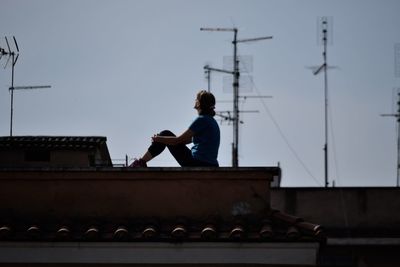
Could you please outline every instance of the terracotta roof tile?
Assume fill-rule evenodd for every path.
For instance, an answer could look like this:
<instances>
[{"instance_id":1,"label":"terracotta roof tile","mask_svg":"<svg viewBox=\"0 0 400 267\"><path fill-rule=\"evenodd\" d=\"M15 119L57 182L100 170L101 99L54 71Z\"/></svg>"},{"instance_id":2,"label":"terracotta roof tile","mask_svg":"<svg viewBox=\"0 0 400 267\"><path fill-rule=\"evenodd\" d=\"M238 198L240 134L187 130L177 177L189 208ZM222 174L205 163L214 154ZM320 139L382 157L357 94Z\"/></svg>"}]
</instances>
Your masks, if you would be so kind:
<instances>
[{"instance_id":1,"label":"terracotta roof tile","mask_svg":"<svg viewBox=\"0 0 400 267\"><path fill-rule=\"evenodd\" d=\"M96 147L96 145L104 143L107 141L107 138L98 136L94 137L76 136L11 136L0 137L0 149L25 148L34 148L32 147L41 148L62 148L75 149L86 148L91 149Z\"/></svg>"},{"instance_id":2,"label":"terracotta roof tile","mask_svg":"<svg viewBox=\"0 0 400 267\"><path fill-rule=\"evenodd\" d=\"M61 224L57 222L44 222L41 224L16 223L0 224L0 240L6 240L23 241L32 240L55 241L139 241L153 240L160 241L228 241L233 242L250 241L265 242L288 241L324 241L323 230L321 226L304 221L288 226L277 221L272 218L271 223L266 223L241 225L239 224L230 226L225 223L213 224L197 222L189 222L185 224L170 222L159 222L157 226L152 223L145 223L141 220L126 222L123 224L113 224L112 222L92 224L85 222L71 222L68 224Z\"/></svg>"}]
</instances>

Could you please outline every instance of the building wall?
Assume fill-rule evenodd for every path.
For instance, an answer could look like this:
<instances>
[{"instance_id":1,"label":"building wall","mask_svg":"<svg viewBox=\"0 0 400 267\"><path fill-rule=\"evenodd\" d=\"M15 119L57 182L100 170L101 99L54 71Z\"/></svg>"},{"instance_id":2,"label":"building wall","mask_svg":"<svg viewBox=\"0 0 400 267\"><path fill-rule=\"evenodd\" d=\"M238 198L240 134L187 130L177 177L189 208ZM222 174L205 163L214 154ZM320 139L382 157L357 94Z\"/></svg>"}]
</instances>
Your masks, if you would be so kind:
<instances>
[{"instance_id":1,"label":"building wall","mask_svg":"<svg viewBox=\"0 0 400 267\"><path fill-rule=\"evenodd\" d=\"M294 214L307 220L317 222L328 229L390 229L400 231L400 192L400 188L296 188L271 188L271 204L272 208L284 211L291 214Z\"/></svg>"},{"instance_id":2,"label":"building wall","mask_svg":"<svg viewBox=\"0 0 400 267\"><path fill-rule=\"evenodd\" d=\"M17 168L22 168L59 167L89 167L95 165L95 159L94 152L87 151L71 150L72 151L64 150L16 150L12 151L0 151L0 167Z\"/></svg>"},{"instance_id":3,"label":"building wall","mask_svg":"<svg viewBox=\"0 0 400 267\"><path fill-rule=\"evenodd\" d=\"M53 164L59 166L71 166L88 167L92 165L94 165L94 155L92 156L93 158L93 164L91 164L90 159L90 155L95 153L86 152L84 151L52 151L51 154L51 164Z\"/></svg>"},{"instance_id":4,"label":"building wall","mask_svg":"<svg viewBox=\"0 0 400 267\"><path fill-rule=\"evenodd\" d=\"M389 267L400 266L400 260L399 256L400 248L400 188L273 188L271 192L271 207L296 215L307 220L321 224L327 236L327 243L321 247L319 254L319 266L366 267Z\"/></svg>"},{"instance_id":5,"label":"building wall","mask_svg":"<svg viewBox=\"0 0 400 267\"><path fill-rule=\"evenodd\" d=\"M139 169L127 168L77 169L42 169L26 171L9 170L0 170L0 204L0 217L12 217L19 219L41 216L50 219L65 218L69 219L94 218L100 220L118 220L132 218L150 218L157 217L167 219L174 219L178 217L185 217L202 220L206 220L209 216L229 220L242 216L250 219L261 219L268 215L269 207L269 182L276 171L262 168L244 169L232 171L226 168L206 168L186 170L179 168Z\"/></svg>"}]
</instances>

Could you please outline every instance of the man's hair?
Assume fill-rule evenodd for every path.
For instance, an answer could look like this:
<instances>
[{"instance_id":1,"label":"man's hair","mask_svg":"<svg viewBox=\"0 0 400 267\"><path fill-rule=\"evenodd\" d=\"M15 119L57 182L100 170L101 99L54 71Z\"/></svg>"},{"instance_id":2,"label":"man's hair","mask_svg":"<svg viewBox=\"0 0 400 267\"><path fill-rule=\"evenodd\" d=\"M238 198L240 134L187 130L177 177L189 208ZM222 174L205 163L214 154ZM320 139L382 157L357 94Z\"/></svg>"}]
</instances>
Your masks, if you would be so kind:
<instances>
[{"instance_id":1,"label":"man's hair","mask_svg":"<svg viewBox=\"0 0 400 267\"><path fill-rule=\"evenodd\" d=\"M199 100L200 110L201 110L200 115L206 115L215 116L215 114L216 114L214 110L215 108L215 102L216 104L215 98L213 94L205 90L202 90L198 92L197 97L198 102Z\"/></svg>"}]
</instances>

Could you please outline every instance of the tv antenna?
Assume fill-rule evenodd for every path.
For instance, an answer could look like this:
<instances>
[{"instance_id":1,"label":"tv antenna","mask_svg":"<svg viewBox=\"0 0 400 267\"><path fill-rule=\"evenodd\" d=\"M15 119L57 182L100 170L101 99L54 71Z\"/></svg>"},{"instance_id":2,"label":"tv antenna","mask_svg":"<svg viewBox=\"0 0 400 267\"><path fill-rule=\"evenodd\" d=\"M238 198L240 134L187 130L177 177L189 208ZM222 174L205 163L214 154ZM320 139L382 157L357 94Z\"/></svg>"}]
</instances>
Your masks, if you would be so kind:
<instances>
[{"instance_id":1,"label":"tv antenna","mask_svg":"<svg viewBox=\"0 0 400 267\"><path fill-rule=\"evenodd\" d=\"M233 123L233 132L232 155L232 167L239 167L238 156L239 132L239 79L240 75L239 66L239 62L237 52L237 44L240 43L251 42L263 40L272 39L272 36L254 38L244 39L237 39L238 28L200 28L200 31L207 31L216 32L214 31L223 32L234 32L234 37L232 42L233 46L233 70L228 70L213 68L206 66L203 68L206 70L219 72L233 75L233 84L232 82L233 90L233 111L232 118L229 114L229 118Z\"/></svg>"},{"instance_id":2,"label":"tv antenna","mask_svg":"<svg viewBox=\"0 0 400 267\"><path fill-rule=\"evenodd\" d=\"M5 37L5 39L7 46L7 50L4 49L0 47L0 59L4 56L8 57L5 66L4 64L4 69L7 68L8 64L11 60L12 75L11 76L11 85L9 89L11 95L10 106L10 136L14 135L13 134L13 116L14 110L13 106L14 98L14 90L35 89L39 89L48 88L52 87L48 85L42 86L14 86L14 68L17 62L19 55L19 49L15 36L13 36L14 45L16 50L17 51L11 50L11 47L7 37Z\"/></svg>"},{"instance_id":3,"label":"tv antenna","mask_svg":"<svg viewBox=\"0 0 400 267\"><path fill-rule=\"evenodd\" d=\"M328 29L332 29L332 23L327 24L332 21L332 17L328 17L324 16L325 17L319 17L317 21L318 37L318 41L322 42L323 48L323 64L321 65L313 71L313 75L318 75L322 70L324 73L324 108L325 114L324 118L325 124L325 142L323 150L324 150L324 167L325 187L328 187L329 183L328 176L328 103L329 105L328 98L328 73L327 71L329 67L327 61L327 48L328 42L331 44L333 43L330 37L328 41L328 35L329 33L331 36L331 31L328 32Z\"/></svg>"}]
</instances>

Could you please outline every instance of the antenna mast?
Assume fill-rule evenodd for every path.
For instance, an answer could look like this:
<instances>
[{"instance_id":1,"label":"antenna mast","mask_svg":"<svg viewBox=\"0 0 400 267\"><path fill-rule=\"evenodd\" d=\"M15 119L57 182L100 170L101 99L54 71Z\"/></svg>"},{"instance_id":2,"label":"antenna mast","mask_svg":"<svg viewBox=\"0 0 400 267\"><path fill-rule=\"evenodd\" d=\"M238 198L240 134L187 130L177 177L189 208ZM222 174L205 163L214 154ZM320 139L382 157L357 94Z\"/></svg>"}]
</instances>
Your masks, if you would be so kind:
<instances>
[{"instance_id":1,"label":"antenna mast","mask_svg":"<svg viewBox=\"0 0 400 267\"><path fill-rule=\"evenodd\" d=\"M19 49L15 36L13 36L13 39L15 47L17 51L17 52L11 50L9 42L7 37L5 37L5 39L7 46L8 52L4 49L0 47L0 60L4 55L8 55L8 58L4 68L6 68L11 58L12 73L11 80L11 85L9 89L11 95L10 106L10 136L13 136L13 117L14 109L13 105L14 99L14 90L33 89L37 89L50 88L52 87L48 85L42 86L14 86L14 68L19 56Z\"/></svg>"},{"instance_id":2,"label":"antenna mast","mask_svg":"<svg viewBox=\"0 0 400 267\"><path fill-rule=\"evenodd\" d=\"M238 156L239 132L239 79L240 75L239 68L239 62L237 52L237 44L240 43L256 41L270 39L272 39L272 36L255 38L246 39L238 40L237 38L238 28L200 28L201 31L211 31L232 32L234 33L234 37L232 42L233 46L233 71L222 70L220 69L207 68L209 70L227 73L233 75L233 128L232 158L232 167L239 167Z\"/></svg>"},{"instance_id":3,"label":"antenna mast","mask_svg":"<svg viewBox=\"0 0 400 267\"><path fill-rule=\"evenodd\" d=\"M323 63L317 70L312 73L317 76L323 69L324 73L324 95L325 125L325 142L323 150L324 150L324 171L325 183L325 187L328 187L329 183L328 176L328 102L328 78L327 71L328 67L327 58L327 45L328 41L327 37L328 33L328 17L322 17L321 20L323 51Z\"/></svg>"}]
</instances>

